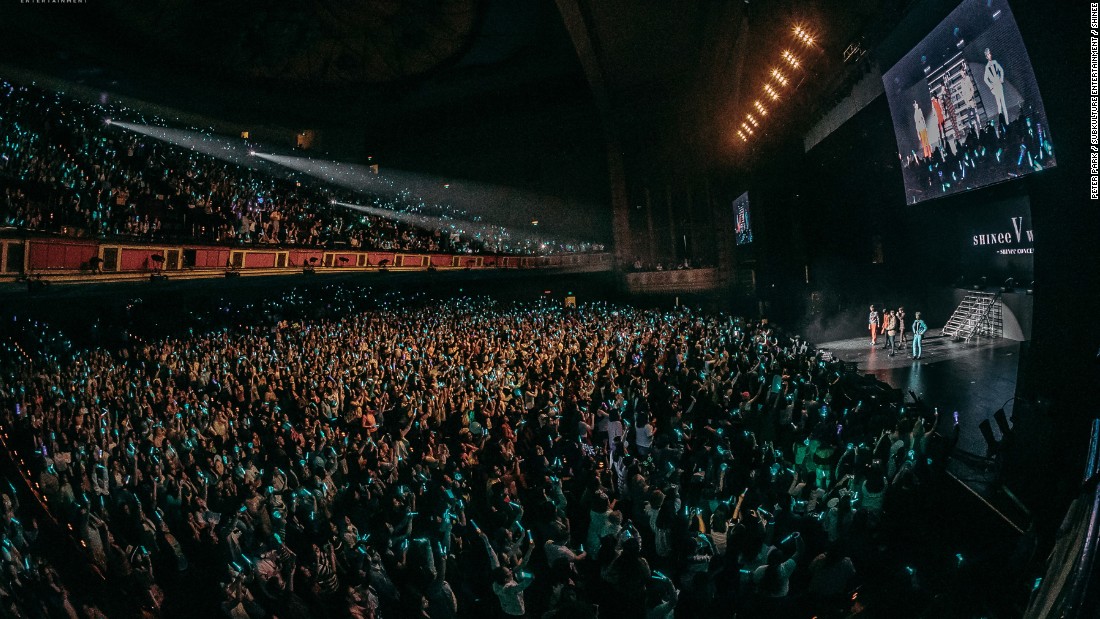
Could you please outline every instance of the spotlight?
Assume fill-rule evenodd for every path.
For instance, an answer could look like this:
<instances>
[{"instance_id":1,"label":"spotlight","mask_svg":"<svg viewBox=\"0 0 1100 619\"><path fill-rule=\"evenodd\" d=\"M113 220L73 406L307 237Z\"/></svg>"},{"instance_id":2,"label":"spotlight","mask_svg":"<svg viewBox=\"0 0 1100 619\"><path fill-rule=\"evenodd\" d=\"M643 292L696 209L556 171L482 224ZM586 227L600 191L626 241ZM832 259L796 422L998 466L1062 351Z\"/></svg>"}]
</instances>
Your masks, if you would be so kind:
<instances>
[{"instance_id":1,"label":"spotlight","mask_svg":"<svg viewBox=\"0 0 1100 619\"><path fill-rule=\"evenodd\" d=\"M741 127L744 131L750 135L754 134L751 127L746 123L742 121Z\"/></svg>"},{"instance_id":2,"label":"spotlight","mask_svg":"<svg viewBox=\"0 0 1100 619\"><path fill-rule=\"evenodd\" d=\"M767 116L767 110L759 100L754 101L754 106L759 113L763 116Z\"/></svg>"},{"instance_id":3,"label":"spotlight","mask_svg":"<svg viewBox=\"0 0 1100 619\"><path fill-rule=\"evenodd\" d=\"M788 81L785 75L777 68L773 68L771 74L774 79L782 86L788 86Z\"/></svg>"},{"instance_id":4,"label":"spotlight","mask_svg":"<svg viewBox=\"0 0 1100 619\"><path fill-rule=\"evenodd\" d=\"M257 154L255 150L249 150L248 152L249 156L256 156L256 154Z\"/></svg>"},{"instance_id":5,"label":"spotlight","mask_svg":"<svg viewBox=\"0 0 1100 619\"><path fill-rule=\"evenodd\" d=\"M755 117L751 114L747 114L747 119L752 126L754 127L758 127L758 122Z\"/></svg>"},{"instance_id":6,"label":"spotlight","mask_svg":"<svg viewBox=\"0 0 1100 619\"><path fill-rule=\"evenodd\" d=\"M110 118L106 118L104 122L105 122L106 125L110 126L112 123L112 119Z\"/></svg>"},{"instance_id":7,"label":"spotlight","mask_svg":"<svg viewBox=\"0 0 1100 619\"><path fill-rule=\"evenodd\" d=\"M782 53L782 57L792 66L790 67L797 69L800 65L798 58L792 53L788 50L786 50Z\"/></svg>"},{"instance_id":8,"label":"spotlight","mask_svg":"<svg viewBox=\"0 0 1100 619\"><path fill-rule=\"evenodd\" d=\"M763 89L768 96L774 101L778 101L779 96L776 90L769 84L765 82Z\"/></svg>"},{"instance_id":9,"label":"spotlight","mask_svg":"<svg viewBox=\"0 0 1100 619\"><path fill-rule=\"evenodd\" d=\"M794 26L793 31L796 38L804 44L811 47L814 43L814 39L808 30L800 26Z\"/></svg>"}]
</instances>

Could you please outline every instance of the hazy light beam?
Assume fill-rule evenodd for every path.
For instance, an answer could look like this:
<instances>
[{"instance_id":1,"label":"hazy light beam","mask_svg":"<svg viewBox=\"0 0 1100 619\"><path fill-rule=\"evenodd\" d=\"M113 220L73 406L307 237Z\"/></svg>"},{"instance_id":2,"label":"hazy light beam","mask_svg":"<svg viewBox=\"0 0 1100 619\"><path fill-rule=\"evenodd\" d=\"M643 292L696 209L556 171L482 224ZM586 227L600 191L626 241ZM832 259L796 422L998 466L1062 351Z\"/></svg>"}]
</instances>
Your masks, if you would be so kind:
<instances>
[{"instance_id":1,"label":"hazy light beam","mask_svg":"<svg viewBox=\"0 0 1100 619\"><path fill-rule=\"evenodd\" d=\"M546 234L572 238L590 237L592 231L600 227L597 214L602 211L596 206L569 202L556 197L539 195L509 187L457 180L448 180L386 168L376 174L369 166L258 152L255 156L312 176L345 189L368 195L392 198L407 210L419 213L450 216L471 221L484 220L515 228L526 226L532 221L540 221L540 228L546 228Z\"/></svg>"},{"instance_id":2,"label":"hazy light beam","mask_svg":"<svg viewBox=\"0 0 1100 619\"><path fill-rule=\"evenodd\" d=\"M499 244L521 242L544 249L548 246L561 243L561 239L552 242L523 230L510 229L503 226L477 221L459 220L397 211L365 205L334 201L333 204L370 215L402 222L412 226L424 229L440 229L457 233L465 237L482 241L493 241Z\"/></svg>"},{"instance_id":3,"label":"hazy light beam","mask_svg":"<svg viewBox=\"0 0 1100 619\"><path fill-rule=\"evenodd\" d=\"M278 168L250 155L250 148L243 139L221 137L188 130L176 129L118 121L109 121L110 126L115 126L173 144L179 147L203 154L247 168L262 169L267 172L279 172Z\"/></svg>"}]
</instances>

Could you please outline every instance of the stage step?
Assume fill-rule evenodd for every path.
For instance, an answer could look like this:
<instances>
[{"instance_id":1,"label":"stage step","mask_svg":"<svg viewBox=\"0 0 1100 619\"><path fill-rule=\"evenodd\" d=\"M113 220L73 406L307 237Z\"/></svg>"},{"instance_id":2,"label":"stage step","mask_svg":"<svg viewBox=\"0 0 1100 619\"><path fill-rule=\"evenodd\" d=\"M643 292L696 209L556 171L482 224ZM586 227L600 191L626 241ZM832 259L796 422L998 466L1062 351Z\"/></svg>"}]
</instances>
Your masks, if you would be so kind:
<instances>
[{"instance_id":1,"label":"stage step","mask_svg":"<svg viewBox=\"0 0 1100 619\"><path fill-rule=\"evenodd\" d=\"M1003 333L1002 308L1000 293L974 292L967 294L940 331L941 335L957 339L963 339L968 342L975 337L984 335L992 338L1001 337Z\"/></svg>"}]
</instances>

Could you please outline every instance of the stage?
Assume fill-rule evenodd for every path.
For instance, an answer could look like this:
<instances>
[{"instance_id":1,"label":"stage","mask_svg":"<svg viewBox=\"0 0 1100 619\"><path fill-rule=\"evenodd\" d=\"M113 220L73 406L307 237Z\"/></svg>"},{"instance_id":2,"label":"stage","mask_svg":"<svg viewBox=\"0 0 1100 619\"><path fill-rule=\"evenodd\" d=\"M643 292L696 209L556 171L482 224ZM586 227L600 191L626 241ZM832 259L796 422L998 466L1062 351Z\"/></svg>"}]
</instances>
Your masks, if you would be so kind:
<instances>
[{"instance_id":1,"label":"stage","mask_svg":"<svg viewBox=\"0 0 1100 619\"><path fill-rule=\"evenodd\" d=\"M910 391L930 406L939 408L941 418L940 433L950 433L953 413L958 410L960 426L955 455L948 466L948 471L984 501L1014 522L1019 522L1018 514L1005 503L995 483L997 468L984 459L988 447L977 425L988 419L995 435L1000 440L1000 433L992 415L1003 406L1008 418L1012 419L1021 342L1002 338L994 340L983 339L970 343L936 335L924 337L922 358L916 361L910 357L911 345L893 356L882 348L885 338L880 337L876 346L872 347L868 336L819 344L818 348L831 352L838 359L855 363L860 374L868 374L904 393L907 401L911 401Z\"/></svg>"}]
</instances>

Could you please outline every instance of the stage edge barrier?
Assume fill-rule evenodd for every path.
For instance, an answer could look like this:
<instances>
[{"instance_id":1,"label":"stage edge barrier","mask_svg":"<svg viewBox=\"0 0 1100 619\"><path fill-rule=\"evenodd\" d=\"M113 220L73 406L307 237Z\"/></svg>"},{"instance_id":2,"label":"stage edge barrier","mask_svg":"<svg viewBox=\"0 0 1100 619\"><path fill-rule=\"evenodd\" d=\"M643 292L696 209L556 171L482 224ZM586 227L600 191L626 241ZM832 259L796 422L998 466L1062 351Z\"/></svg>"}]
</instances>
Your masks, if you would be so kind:
<instances>
[{"instance_id":1,"label":"stage edge barrier","mask_svg":"<svg viewBox=\"0 0 1100 619\"><path fill-rule=\"evenodd\" d=\"M1024 617L1028 619L1040 619L1048 617L1075 618L1084 619L1094 617L1100 591L1100 575L1097 571L1096 559L1100 544L1100 459L1100 418L1092 422L1089 449L1080 492L1069 508L1060 528L1043 577L1035 582L1033 593Z\"/></svg>"}]
</instances>

